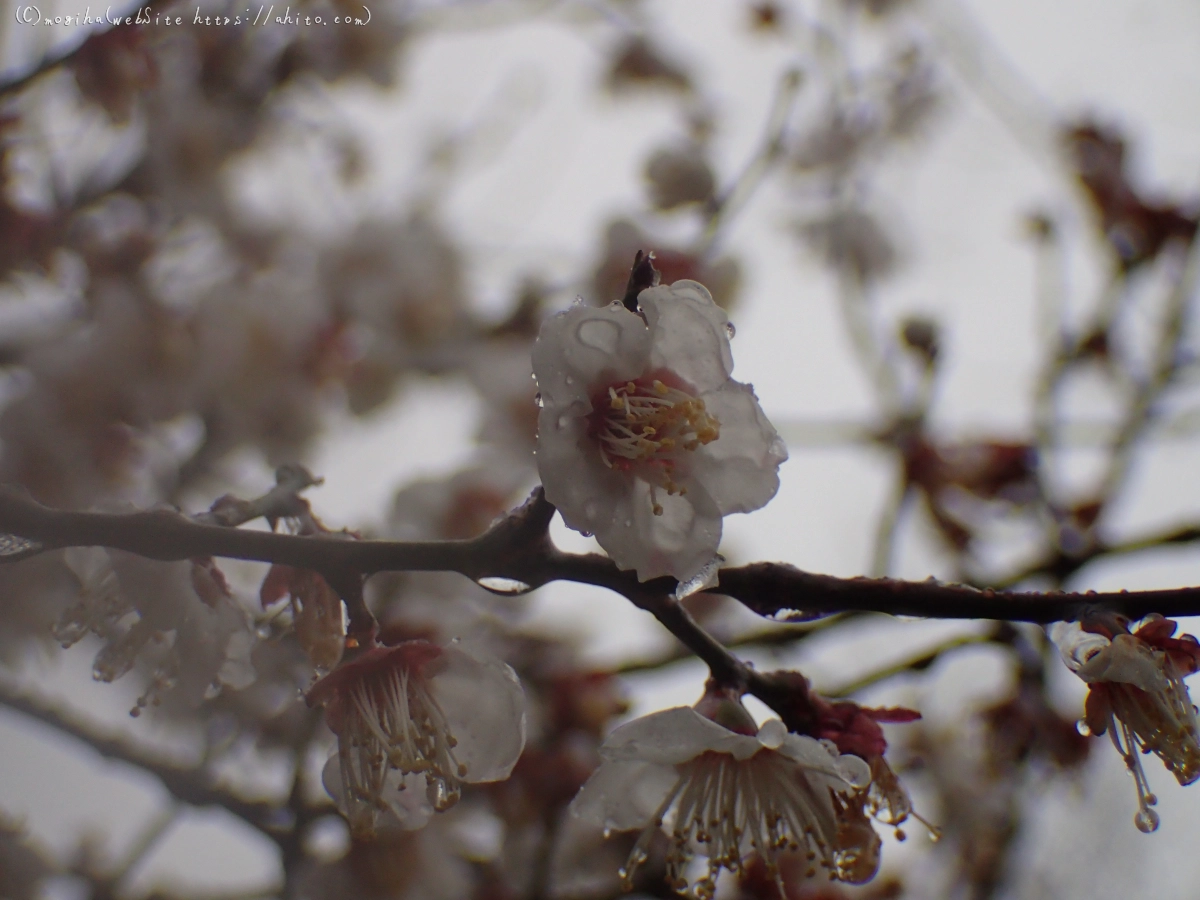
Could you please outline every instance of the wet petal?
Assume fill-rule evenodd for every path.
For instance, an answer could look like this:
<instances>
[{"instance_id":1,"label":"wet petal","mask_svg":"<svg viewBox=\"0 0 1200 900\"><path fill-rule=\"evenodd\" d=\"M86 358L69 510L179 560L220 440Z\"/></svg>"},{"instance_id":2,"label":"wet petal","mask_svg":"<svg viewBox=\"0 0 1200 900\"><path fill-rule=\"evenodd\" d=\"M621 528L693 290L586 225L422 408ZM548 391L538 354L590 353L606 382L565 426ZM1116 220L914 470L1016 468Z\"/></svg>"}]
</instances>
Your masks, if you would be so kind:
<instances>
[{"instance_id":1,"label":"wet petal","mask_svg":"<svg viewBox=\"0 0 1200 900\"><path fill-rule=\"evenodd\" d=\"M618 304L600 308L575 306L552 317L544 323L532 351L532 360L544 406L561 413L570 410L589 412L591 394L604 384L638 378L645 370L650 350L650 333L641 317Z\"/></svg>"},{"instance_id":2,"label":"wet petal","mask_svg":"<svg viewBox=\"0 0 1200 900\"><path fill-rule=\"evenodd\" d=\"M749 512L760 508L773 498L779 487L778 466L788 458L786 446L761 409L751 387L729 380L718 390L703 397L707 409L721 424L719 438L698 450L687 459L689 492L696 485L712 499L721 515Z\"/></svg>"},{"instance_id":3,"label":"wet petal","mask_svg":"<svg viewBox=\"0 0 1200 900\"><path fill-rule=\"evenodd\" d=\"M461 779L466 782L489 782L507 778L524 748L525 738L525 699L519 680L511 667L497 659L473 652L464 645L454 643L444 648L438 669L429 680L429 690L445 716L448 729L456 742L453 751L455 760L466 769Z\"/></svg>"},{"instance_id":4,"label":"wet petal","mask_svg":"<svg viewBox=\"0 0 1200 900\"><path fill-rule=\"evenodd\" d=\"M717 306L705 286L693 281L678 281L671 285L654 287L643 291L639 297L639 304L645 314L653 336L653 346L650 358L651 368L665 368L675 373L701 394L716 389L728 379L733 369L733 360L726 328L728 321L726 314Z\"/></svg>"},{"instance_id":5,"label":"wet petal","mask_svg":"<svg viewBox=\"0 0 1200 900\"><path fill-rule=\"evenodd\" d=\"M679 775L673 766L631 759L607 760L593 773L570 805L571 815L594 824L605 830L620 831L643 828L648 824L663 801L679 779Z\"/></svg>"}]
</instances>

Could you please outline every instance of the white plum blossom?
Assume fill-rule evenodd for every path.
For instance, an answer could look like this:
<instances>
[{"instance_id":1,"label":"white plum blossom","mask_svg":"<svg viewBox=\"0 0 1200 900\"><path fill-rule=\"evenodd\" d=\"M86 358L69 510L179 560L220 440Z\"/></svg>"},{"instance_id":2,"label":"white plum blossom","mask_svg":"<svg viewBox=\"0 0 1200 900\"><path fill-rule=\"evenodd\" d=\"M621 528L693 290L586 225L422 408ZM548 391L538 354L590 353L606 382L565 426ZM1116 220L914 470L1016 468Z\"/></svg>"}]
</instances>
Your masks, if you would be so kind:
<instances>
[{"instance_id":1,"label":"white plum blossom","mask_svg":"<svg viewBox=\"0 0 1200 900\"><path fill-rule=\"evenodd\" d=\"M1134 779L1140 808L1133 819L1138 830L1148 833L1157 829L1160 818L1151 807L1157 802L1148 785L1140 757L1153 752L1183 786L1200 779L1200 737L1195 710L1183 678L1200 670L1200 644L1191 634L1173 638L1177 623L1154 614L1134 627L1121 616L1101 614L1078 622L1056 624L1050 632L1066 663L1089 687L1080 727L1087 733L1100 736L1107 732Z\"/></svg>"},{"instance_id":2,"label":"white plum blossom","mask_svg":"<svg viewBox=\"0 0 1200 900\"><path fill-rule=\"evenodd\" d=\"M325 767L323 781L357 837L370 837L380 828L394 827L411 830L423 827L434 812L449 809L461 796L461 784L500 781L509 776L525 745L524 695L515 673L506 663L470 652L455 641L443 647L421 639L390 646L370 646L316 683L307 694L310 704L323 704L330 729L338 736L338 748Z\"/></svg>"},{"instance_id":3,"label":"white plum blossom","mask_svg":"<svg viewBox=\"0 0 1200 900\"><path fill-rule=\"evenodd\" d=\"M640 314L616 302L602 309L577 305L546 321L533 350L533 366L541 396L537 450L538 466L547 499L557 507L568 527L593 535L621 569L635 569L640 580L668 575L687 582L716 555L725 514L754 511L769 502L779 487L777 468L788 456L783 442L763 413L751 388L730 378L733 367L727 318L702 285L687 280L646 289L639 296Z\"/></svg>"},{"instance_id":4,"label":"white plum blossom","mask_svg":"<svg viewBox=\"0 0 1200 900\"><path fill-rule=\"evenodd\" d=\"M871 782L869 766L856 756L838 754L831 743L787 732L781 721L771 718L759 729L739 701L719 703L721 725L690 707L667 709L616 728L599 750L603 761L571 804L572 814L607 831L643 830L621 874L628 890L637 867L646 860L651 840L661 826L668 832L667 881L674 888L700 898L712 898L720 869L741 872L744 858L755 853L778 881L778 854L799 850L843 880L861 880L861 858L873 854L877 865L878 840L871 831L868 841L858 829L845 828L845 797ZM706 873L693 883L687 876L688 865L696 854L707 858Z\"/></svg>"}]
</instances>

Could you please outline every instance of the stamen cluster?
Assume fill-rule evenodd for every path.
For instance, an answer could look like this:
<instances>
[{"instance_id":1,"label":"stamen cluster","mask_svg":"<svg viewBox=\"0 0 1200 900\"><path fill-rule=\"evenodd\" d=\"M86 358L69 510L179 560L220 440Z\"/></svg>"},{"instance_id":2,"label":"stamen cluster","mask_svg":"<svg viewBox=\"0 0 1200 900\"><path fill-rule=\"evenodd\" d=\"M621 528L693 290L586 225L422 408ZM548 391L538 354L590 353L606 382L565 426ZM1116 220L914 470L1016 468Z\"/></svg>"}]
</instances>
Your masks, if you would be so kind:
<instances>
[{"instance_id":1,"label":"stamen cluster","mask_svg":"<svg viewBox=\"0 0 1200 900\"><path fill-rule=\"evenodd\" d=\"M676 387L670 387L659 378L642 379L608 387L608 404L595 403L592 434L599 446L601 457L607 467L627 471L636 463L649 464L640 473L645 480L663 488L670 495L686 495L687 488L676 483L674 454L680 451L691 452L719 438L720 422L707 411L704 400ZM663 515L663 508L654 500L652 506L655 515Z\"/></svg>"},{"instance_id":2,"label":"stamen cluster","mask_svg":"<svg viewBox=\"0 0 1200 900\"><path fill-rule=\"evenodd\" d=\"M509 775L524 745L524 716L522 692L513 671L499 660L479 659L455 644L442 647L420 639L391 647L371 646L316 683L307 695L310 703L324 706L329 727L338 736L338 748L327 764L324 779L328 790L347 817L356 836L365 838L387 823L407 829L423 827L433 812L446 811L460 799L463 783L501 780Z\"/></svg>"}]
</instances>

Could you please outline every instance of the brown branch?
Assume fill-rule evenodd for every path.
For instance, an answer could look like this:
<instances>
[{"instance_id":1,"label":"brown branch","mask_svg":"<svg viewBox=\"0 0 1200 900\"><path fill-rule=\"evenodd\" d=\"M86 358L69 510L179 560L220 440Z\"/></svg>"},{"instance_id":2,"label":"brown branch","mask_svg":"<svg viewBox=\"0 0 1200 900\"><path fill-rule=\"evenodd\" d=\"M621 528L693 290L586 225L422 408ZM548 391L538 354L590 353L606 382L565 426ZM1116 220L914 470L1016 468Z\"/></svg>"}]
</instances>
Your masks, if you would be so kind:
<instances>
[{"instance_id":1,"label":"brown branch","mask_svg":"<svg viewBox=\"0 0 1200 900\"><path fill-rule=\"evenodd\" d=\"M384 571L454 571L476 580L487 577L506 578L533 589L560 579L610 588L687 633L686 621L669 598L677 584L672 578L661 578L640 584L632 572L620 571L609 558L596 554L564 554L552 546L546 529L555 510L538 490L525 505L478 538L462 541L405 542L348 540L336 535L287 535L208 525L167 509L123 514L60 511L44 507L16 489L0 489L0 530L38 541L48 549L76 546L99 546L120 549L152 559L175 560L212 556L285 564L329 574L337 582L350 571L365 576ZM806 617L853 610L930 618L1007 620L1041 623L1075 619L1086 609L1102 609L1138 618L1155 611L1166 615L1200 615L1200 588L1104 593L1029 592L1013 593L934 581L910 582L893 579L847 578L809 573L783 563L759 563L721 570L715 592L732 597L762 616L779 617L794 612ZM699 655L710 650L706 641L691 635L684 643Z\"/></svg>"}]
</instances>

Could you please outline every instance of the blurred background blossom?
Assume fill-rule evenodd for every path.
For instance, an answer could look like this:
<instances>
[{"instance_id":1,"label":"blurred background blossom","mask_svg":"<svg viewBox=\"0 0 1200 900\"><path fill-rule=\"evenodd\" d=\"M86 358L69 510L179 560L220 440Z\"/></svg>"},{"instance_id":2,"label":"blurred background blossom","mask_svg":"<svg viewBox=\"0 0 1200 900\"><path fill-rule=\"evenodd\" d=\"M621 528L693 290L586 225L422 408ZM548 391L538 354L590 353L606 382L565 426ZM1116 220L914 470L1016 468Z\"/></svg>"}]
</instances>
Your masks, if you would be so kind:
<instances>
[{"instance_id":1,"label":"blurred background blossom","mask_svg":"<svg viewBox=\"0 0 1200 900\"><path fill-rule=\"evenodd\" d=\"M727 518L721 553L734 564L777 559L817 573L959 580L985 587L1131 589L1199 583L1194 235L1200 210L1200 12L1191 4L906 0L384 0L363 26L330 23L363 10L343 0L304 0L294 9L327 25L195 26L194 16L256 13L210 0L152 6L183 26L26 25L12 2L0 14L0 479L55 507L117 511L168 504L199 513L223 495L263 495L278 464L300 461L326 480L307 494L317 516L285 523L291 530L410 540L459 540L480 534L535 486L536 403L529 352L543 319L577 301L600 307L622 296L636 250L653 251L663 281L699 280L736 325L734 378L750 383L790 449L777 498L756 514ZM528 595L499 596L452 573L392 573L371 579L366 597L389 641L466 639L518 672L528 701L527 747L507 782L464 786L463 802L422 830L353 839L319 780L335 738L300 697L342 633L313 582L267 593L268 566L225 560L164 565L97 549L47 553L0 566L0 897L613 898L634 835L601 836L565 815L615 724L700 697L706 672L649 616L602 589L562 581ZM883 829L883 874L861 889L809 880L803 859L780 862L788 898L1083 898L1143 894L1191 900L1199 869L1185 843L1200 825L1200 802L1156 764L1145 767L1162 825L1152 838L1133 830L1134 803L1120 756L1074 729L1086 692L1038 627L852 615L801 626L770 623L718 595L687 599L691 615L761 670L800 669L825 696L921 710L921 722L885 725L889 763L942 839L915 823ZM775 881L754 864L720 884L721 897L779 898ZM665 837L653 844L634 889L664 897ZM599 549L556 521L551 535L564 550ZM41 17L82 15L75 0L57 0Z\"/></svg>"}]
</instances>

